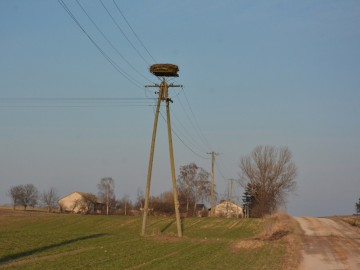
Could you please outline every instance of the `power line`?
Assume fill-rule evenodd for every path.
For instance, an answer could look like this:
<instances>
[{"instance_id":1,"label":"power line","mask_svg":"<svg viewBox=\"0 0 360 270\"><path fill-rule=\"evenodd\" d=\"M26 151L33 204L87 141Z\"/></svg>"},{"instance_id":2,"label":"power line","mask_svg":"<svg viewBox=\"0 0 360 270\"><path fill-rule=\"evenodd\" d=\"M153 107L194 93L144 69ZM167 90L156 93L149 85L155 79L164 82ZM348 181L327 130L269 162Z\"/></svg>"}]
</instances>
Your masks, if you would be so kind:
<instances>
[{"instance_id":1,"label":"power line","mask_svg":"<svg viewBox=\"0 0 360 270\"><path fill-rule=\"evenodd\" d=\"M108 9L104 4L102 0L99 0L99 1L110 17L113 22L124 37L129 43L139 56L149 67L150 65L150 64L143 56L130 40L120 26L115 19L111 14Z\"/></svg>"},{"instance_id":2,"label":"power line","mask_svg":"<svg viewBox=\"0 0 360 270\"><path fill-rule=\"evenodd\" d=\"M153 107L157 105L151 104L153 105L147 104L149 105L143 104L131 104L133 105L127 104L122 104L124 105L118 104L107 104L89 105L83 104L85 105L0 105L0 108L105 108L124 107Z\"/></svg>"},{"instance_id":3,"label":"power line","mask_svg":"<svg viewBox=\"0 0 360 270\"><path fill-rule=\"evenodd\" d=\"M154 107L154 99L150 98L121 98L117 97L109 98L98 97L96 98L0 98L0 107L3 108L56 108L54 107L64 108L97 107Z\"/></svg>"},{"instance_id":4,"label":"power line","mask_svg":"<svg viewBox=\"0 0 360 270\"><path fill-rule=\"evenodd\" d=\"M186 136L185 136L183 136L188 138L190 143L195 147L201 152L206 152L206 150L204 151L205 150L201 148L200 145L199 146L194 138L188 130L182 123L179 118L178 118L174 112L175 111L171 111L172 114L177 122L181 127L181 128L182 129L178 129L178 133L181 130L180 134L181 133L184 135L185 135L184 133L186 133ZM183 134L182 131L184 132Z\"/></svg>"},{"instance_id":5,"label":"power line","mask_svg":"<svg viewBox=\"0 0 360 270\"><path fill-rule=\"evenodd\" d=\"M174 129L173 128L171 129L174 134L185 147L189 150L195 155L203 159L210 159L196 152L184 142L184 140L180 138L180 137ZM160 114L163 120L166 122L166 119L165 118L161 112L160 110Z\"/></svg>"},{"instance_id":6,"label":"power line","mask_svg":"<svg viewBox=\"0 0 360 270\"><path fill-rule=\"evenodd\" d=\"M89 101L111 101L130 100L157 100L154 98L141 98L133 97L135 98L123 97L95 97L93 98L0 98L0 101L75 101L73 100L78 101L84 100Z\"/></svg>"},{"instance_id":7,"label":"power line","mask_svg":"<svg viewBox=\"0 0 360 270\"><path fill-rule=\"evenodd\" d=\"M217 161L215 161L215 164L218 170L220 175L223 179L223 180L227 181L227 179L222 172L219 166Z\"/></svg>"},{"instance_id":8,"label":"power line","mask_svg":"<svg viewBox=\"0 0 360 270\"><path fill-rule=\"evenodd\" d=\"M185 108L181 100L182 99L178 99L179 102L182 109L185 113L186 116L196 133L197 133L198 137L200 140L204 145L205 146L205 144L196 126L190 116L188 112ZM205 148L206 150L206 147L204 147ZM205 150L204 152L206 152Z\"/></svg>"},{"instance_id":9,"label":"power line","mask_svg":"<svg viewBox=\"0 0 360 270\"><path fill-rule=\"evenodd\" d=\"M128 26L131 30L138 41L144 49L155 63L157 62L154 58L150 53L138 36L126 18L116 2L114 1L116 0L113 0L114 3L117 9L127 24Z\"/></svg>"},{"instance_id":10,"label":"power line","mask_svg":"<svg viewBox=\"0 0 360 270\"><path fill-rule=\"evenodd\" d=\"M76 0L77 3L82 10L95 27L99 32L102 36L115 51L138 75L142 77L146 80L150 82L153 82L145 76L136 69L123 55L113 44L110 40L99 27L96 23L91 17L78 0Z\"/></svg>"},{"instance_id":11,"label":"power line","mask_svg":"<svg viewBox=\"0 0 360 270\"><path fill-rule=\"evenodd\" d=\"M204 135L197 119L191 106L189 101L187 97L184 89L182 88L184 96L188 109L186 109L183 103L179 97L178 100L182 109L184 112L191 125L195 131L199 139L202 144L204 149L212 149L212 148L210 144Z\"/></svg>"},{"instance_id":12,"label":"power line","mask_svg":"<svg viewBox=\"0 0 360 270\"><path fill-rule=\"evenodd\" d=\"M188 99L186 93L184 89L182 88L184 95L185 98L191 113L195 121L197 127L200 133L201 138L202 137L209 148L209 149L213 149L212 148L209 142L204 135L201 128L200 127L199 123L195 115Z\"/></svg>"},{"instance_id":13,"label":"power line","mask_svg":"<svg viewBox=\"0 0 360 270\"><path fill-rule=\"evenodd\" d=\"M227 165L226 166L224 161L221 155L219 159L220 161L219 165L221 165L224 170L229 171L229 167Z\"/></svg>"},{"instance_id":14,"label":"power line","mask_svg":"<svg viewBox=\"0 0 360 270\"><path fill-rule=\"evenodd\" d=\"M139 88L143 89L142 84L135 79L130 75L119 67L100 47L95 41L87 32L82 26L68 7L64 2L63 0L58 0L59 3L72 19L76 24L82 31L107 61L123 76L134 85Z\"/></svg>"}]
</instances>

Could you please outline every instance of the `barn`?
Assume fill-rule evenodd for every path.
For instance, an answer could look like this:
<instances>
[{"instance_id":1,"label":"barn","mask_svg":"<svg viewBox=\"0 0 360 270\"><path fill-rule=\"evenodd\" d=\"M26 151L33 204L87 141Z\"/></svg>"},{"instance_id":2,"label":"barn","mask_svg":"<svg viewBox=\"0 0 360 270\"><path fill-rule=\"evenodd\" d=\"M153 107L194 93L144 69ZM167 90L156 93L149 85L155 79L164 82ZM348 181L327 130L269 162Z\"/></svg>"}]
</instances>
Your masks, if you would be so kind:
<instances>
[{"instance_id":1,"label":"barn","mask_svg":"<svg viewBox=\"0 0 360 270\"><path fill-rule=\"evenodd\" d=\"M243 217L243 208L229 201L225 200L224 200L219 203L219 204L215 206L214 214L218 217L237 217L235 218Z\"/></svg>"},{"instance_id":2,"label":"barn","mask_svg":"<svg viewBox=\"0 0 360 270\"><path fill-rule=\"evenodd\" d=\"M90 193L78 192L74 192L70 194L61 198L58 202L59 208L60 208L60 212L77 213L89 214L92 213L101 213L105 206L105 204L100 201L97 197L96 195Z\"/></svg>"}]
</instances>

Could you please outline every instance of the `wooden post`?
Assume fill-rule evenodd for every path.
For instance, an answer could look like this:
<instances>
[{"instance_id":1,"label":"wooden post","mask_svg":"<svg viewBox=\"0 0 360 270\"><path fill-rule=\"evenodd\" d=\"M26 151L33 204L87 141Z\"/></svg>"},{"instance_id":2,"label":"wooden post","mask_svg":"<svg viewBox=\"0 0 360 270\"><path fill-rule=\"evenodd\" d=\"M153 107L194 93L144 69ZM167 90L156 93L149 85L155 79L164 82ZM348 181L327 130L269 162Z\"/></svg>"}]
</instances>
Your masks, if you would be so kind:
<instances>
[{"instance_id":1,"label":"wooden post","mask_svg":"<svg viewBox=\"0 0 360 270\"><path fill-rule=\"evenodd\" d=\"M176 223L177 227L178 237L182 237L181 218L180 220L179 205L177 189L176 181L175 166L173 150L172 138L171 125L170 113L169 104L170 99L166 99L167 120L168 135L169 145L169 150L170 158L171 172L173 188L174 203L175 209Z\"/></svg>"},{"instance_id":2,"label":"wooden post","mask_svg":"<svg viewBox=\"0 0 360 270\"><path fill-rule=\"evenodd\" d=\"M143 211L143 217L141 233L142 237L146 234L146 230L147 218L149 210L149 205L150 191L152 170L154 153L156 137L156 133L161 101L166 101L167 120L167 124L169 145L170 161L173 190L175 210L177 229L179 237L182 237L181 219L180 218L178 196L176 182L175 164L174 159L172 139L170 113L169 102L173 102L168 96L168 87L183 87L180 85L174 85L172 84L168 85L164 77L162 82L160 85L146 86L149 87L159 87L158 98L154 123L152 139L149 162L146 187L145 200Z\"/></svg>"},{"instance_id":3,"label":"wooden post","mask_svg":"<svg viewBox=\"0 0 360 270\"><path fill-rule=\"evenodd\" d=\"M152 170L154 153L156 137L157 128L159 112L160 112L160 106L163 93L163 89L162 85L159 86L160 90L158 94L158 98L157 103L155 116L153 129L152 138L148 168L147 179L145 198L144 206L143 211L143 219L142 224L141 235L144 236L146 232L147 217L149 209L149 205L150 191L151 182Z\"/></svg>"}]
</instances>

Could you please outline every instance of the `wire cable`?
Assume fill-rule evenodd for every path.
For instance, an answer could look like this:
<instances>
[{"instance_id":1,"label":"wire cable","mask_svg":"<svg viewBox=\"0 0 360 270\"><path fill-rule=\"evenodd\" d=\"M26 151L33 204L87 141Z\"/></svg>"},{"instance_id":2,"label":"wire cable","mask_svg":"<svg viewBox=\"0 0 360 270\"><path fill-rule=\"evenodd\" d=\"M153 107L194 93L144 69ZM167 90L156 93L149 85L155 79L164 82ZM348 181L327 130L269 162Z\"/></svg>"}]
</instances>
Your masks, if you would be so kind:
<instances>
[{"instance_id":1,"label":"wire cable","mask_svg":"<svg viewBox=\"0 0 360 270\"><path fill-rule=\"evenodd\" d=\"M183 135L185 132L187 135L183 137L187 137L193 146L197 148L200 152L206 152L206 149L204 149L199 145L198 144L195 139L189 131L188 133L188 129L184 126L180 120L176 115L173 110L171 110L171 114L177 122L181 127L182 128L177 130L179 131L180 130L184 131Z\"/></svg>"},{"instance_id":2,"label":"wire cable","mask_svg":"<svg viewBox=\"0 0 360 270\"><path fill-rule=\"evenodd\" d=\"M63 0L58 0L59 3L77 25L87 37L90 41L97 49L106 60L124 77L130 82L137 87L143 89L143 87L140 82L139 82L122 69L105 53L95 41L87 32L82 26L68 7Z\"/></svg>"},{"instance_id":3,"label":"wire cable","mask_svg":"<svg viewBox=\"0 0 360 270\"><path fill-rule=\"evenodd\" d=\"M221 177L224 179L222 180L228 181L226 180L230 178L226 178L222 172L219 166L218 165L217 161L215 159L215 164Z\"/></svg>"},{"instance_id":4,"label":"wire cable","mask_svg":"<svg viewBox=\"0 0 360 270\"><path fill-rule=\"evenodd\" d=\"M203 155L199 154L189 147L180 137L174 130L172 127L171 129L173 133L185 147L189 150L195 155L203 159L210 159L210 158L202 156ZM166 119L160 110L160 114L162 118L166 123L167 121Z\"/></svg>"},{"instance_id":5,"label":"wire cable","mask_svg":"<svg viewBox=\"0 0 360 270\"><path fill-rule=\"evenodd\" d=\"M222 157L222 155L220 155L218 159L219 162L220 160L219 165L221 165L221 166L225 171L229 171L229 168L225 163Z\"/></svg>"},{"instance_id":6,"label":"wire cable","mask_svg":"<svg viewBox=\"0 0 360 270\"><path fill-rule=\"evenodd\" d=\"M202 134L201 136L200 130L196 125L195 123L190 116L190 115L183 104L180 98L176 99L178 100L182 109L185 113L186 116L193 128L197 134L198 137L204 146L205 149L212 149L211 147L207 147L206 141L204 140ZM205 150L204 152L206 152Z\"/></svg>"},{"instance_id":7,"label":"wire cable","mask_svg":"<svg viewBox=\"0 0 360 270\"><path fill-rule=\"evenodd\" d=\"M0 98L0 107L3 108L21 108L19 107L27 108L27 107L31 108L42 107L40 108L63 107L134 107L155 106L154 99L146 98Z\"/></svg>"},{"instance_id":8,"label":"wire cable","mask_svg":"<svg viewBox=\"0 0 360 270\"><path fill-rule=\"evenodd\" d=\"M187 139L187 141L192 147L197 149L198 151L203 152L207 152L202 150L197 144L194 139L191 135L183 125L179 119L176 116L172 110L171 109L171 113L172 119L175 119L177 122L181 127L182 128L177 128L177 127L174 121L172 122L172 126L176 129L178 134Z\"/></svg>"},{"instance_id":9,"label":"wire cable","mask_svg":"<svg viewBox=\"0 0 360 270\"><path fill-rule=\"evenodd\" d=\"M184 89L182 88L184 95L185 98L191 113L196 123L196 125L200 133L201 137L202 137L209 148L209 149L213 149L212 148L209 142L204 135L201 128L200 127L199 123L195 115L188 99L186 93Z\"/></svg>"},{"instance_id":10,"label":"wire cable","mask_svg":"<svg viewBox=\"0 0 360 270\"><path fill-rule=\"evenodd\" d=\"M110 40L99 27L96 23L91 17L80 2L78 1L80 0L76 0L77 3L82 10L98 31L107 42L116 52L131 68L134 71L140 76L144 78L146 80L152 83L153 83L152 81L138 71L123 55L113 44Z\"/></svg>"},{"instance_id":11,"label":"wire cable","mask_svg":"<svg viewBox=\"0 0 360 270\"><path fill-rule=\"evenodd\" d=\"M115 19L111 14L108 9L105 5L102 0L99 0L99 1L110 17L113 22L122 34L124 37L129 43L139 56L148 66L150 66L149 62L148 62L134 45L127 36Z\"/></svg>"},{"instance_id":12,"label":"wire cable","mask_svg":"<svg viewBox=\"0 0 360 270\"><path fill-rule=\"evenodd\" d=\"M136 38L141 45L151 58L154 62L155 63L157 62L154 57L153 57L145 46L143 42L140 39L126 18L118 5L115 1L116 0L113 0L114 3L117 9L127 24L128 26L129 27Z\"/></svg>"}]
</instances>

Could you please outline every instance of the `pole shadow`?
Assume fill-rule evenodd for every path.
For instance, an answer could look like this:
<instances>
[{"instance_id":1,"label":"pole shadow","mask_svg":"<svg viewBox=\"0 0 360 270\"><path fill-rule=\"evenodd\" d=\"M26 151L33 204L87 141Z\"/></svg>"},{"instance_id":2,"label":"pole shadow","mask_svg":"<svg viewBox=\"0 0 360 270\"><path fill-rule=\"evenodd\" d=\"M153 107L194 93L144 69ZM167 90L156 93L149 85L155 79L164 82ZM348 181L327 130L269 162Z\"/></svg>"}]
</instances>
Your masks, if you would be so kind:
<instances>
[{"instance_id":1,"label":"pole shadow","mask_svg":"<svg viewBox=\"0 0 360 270\"><path fill-rule=\"evenodd\" d=\"M104 233L102 234L95 234L77 238L65 241L59 243L41 247L26 251L18 253L5 256L1 258L0 259L0 265L19 258L30 256L37 253L41 252L58 247L71 244L76 242L102 237L103 237L109 234L104 234Z\"/></svg>"},{"instance_id":2,"label":"pole shadow","mask_svg":"<svg viewBox=\"0 0 360 270\"><path fill-rule=\"evenodd\" d=\"M165 232L175 221L176 220L172 220L172 221L168 223L165 227L160 230L161 233Z\"/></svg>"},{"instance_id":3,"label":"pole shadow","mask_svg":"<svg viewBox=\"0 0 360 270\"><path fill-rule=\"evenodd\" d=\"M182 234L184 235L185 230L184 229L184 217L180 217L181 227Z\"/></svg>"}]
</instances>

